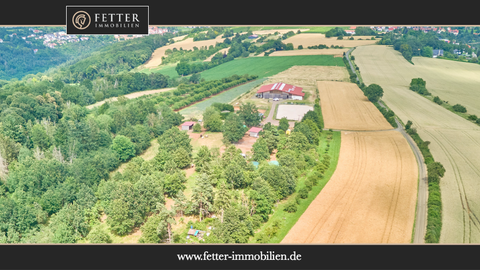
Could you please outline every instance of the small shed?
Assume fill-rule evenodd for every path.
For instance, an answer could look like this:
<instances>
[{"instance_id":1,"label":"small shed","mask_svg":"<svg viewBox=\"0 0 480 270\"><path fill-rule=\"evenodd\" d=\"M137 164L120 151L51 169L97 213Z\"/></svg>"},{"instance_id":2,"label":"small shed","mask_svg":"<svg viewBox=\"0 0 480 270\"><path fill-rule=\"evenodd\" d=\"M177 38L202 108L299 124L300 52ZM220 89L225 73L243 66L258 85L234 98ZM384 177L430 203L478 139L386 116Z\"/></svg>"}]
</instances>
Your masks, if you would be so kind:
<instances>
[{"instance_id":1,"label":"small shed","mask_svg":"<svg viewBox=\"0 0 480 270\"><path fill-rule=\"evenodd\" d=\"M253 127L248 131L251 137L258 137L258 133L263 130L262 128L254 127Z\"/></svg>"},{"instance_id":2,"label":"small shed","mask_svg":"<svg viewBox=\"0 0 480 270\"><path fill-rule=\"evenodd\" d=\"M182 130L189 130L193 128L193 125L197 124L196 123L192 121L188 121L190 122L186 122L182 124Z\"/></svg>"}]
</instances>

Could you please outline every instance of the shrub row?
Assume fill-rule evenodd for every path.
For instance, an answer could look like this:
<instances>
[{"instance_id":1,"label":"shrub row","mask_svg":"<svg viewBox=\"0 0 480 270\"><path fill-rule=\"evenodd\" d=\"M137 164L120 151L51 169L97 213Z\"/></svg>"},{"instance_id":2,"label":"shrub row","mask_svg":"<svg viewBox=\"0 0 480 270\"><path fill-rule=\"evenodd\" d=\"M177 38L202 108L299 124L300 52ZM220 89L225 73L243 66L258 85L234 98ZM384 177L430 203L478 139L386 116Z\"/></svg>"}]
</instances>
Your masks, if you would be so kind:
<instances>
[{"instance_id":1,"label":"shrub row","mask_svg":"<svg viewBox=\"0 0 480 270\"><path fill-rule=\"evenodd\" d=\"M417 133L415 128L411 128L412 122L408 121L405 127L407 132L413 139L420 149L425 160L425 164L427 165L428 183L428 190L429 192L427 205L428 209L427 222L427 229L425 237L425 243L439 243L442 224L442 207L440 185L440 178L444 176L445 169L441 163L435 161L428 147L430 141L423 141Z\"/></svg>"},{"instance_id":2,"label":"shrub row","mask_svg":"<svg viewBox=\"0 0 480 270\"><path fill-rule=\"evenodd\" d=\"M375 102L373 103L382 114L389 123L395 128L399 127L398 126L396 122L394 117L395 115L393 111L391 110L389 110L379 105L378 102Z\"/></svg>"}]
</instances>

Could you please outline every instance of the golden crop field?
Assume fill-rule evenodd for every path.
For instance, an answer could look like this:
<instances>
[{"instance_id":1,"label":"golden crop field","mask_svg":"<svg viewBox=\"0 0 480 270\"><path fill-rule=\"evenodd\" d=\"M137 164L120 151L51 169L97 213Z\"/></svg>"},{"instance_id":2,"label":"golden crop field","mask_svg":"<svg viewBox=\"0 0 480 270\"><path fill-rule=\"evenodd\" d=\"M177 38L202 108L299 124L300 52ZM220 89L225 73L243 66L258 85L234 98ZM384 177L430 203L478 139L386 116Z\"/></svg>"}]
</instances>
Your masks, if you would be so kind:
<instances>
[{"instance_id":1,"label":"golden crop field","mask_svg":"<svg viewBox=\"0 0 480 270\"><path fill-rule=\"evenodd\" d=\"M315 243L410 243L415 213L418 170L415 157L406 140L399 131L393 131L375 132L342 132L340 154L337 167L333 175L321 192L310 205L286 236L281 243L290 244Z\"/></svg>"},{"instance_id":2,"label":"golden crop field","mask_svg":"<svg viewBox=\"0 0 480 270\"><path fill-rule=\"evenodd\" d=\"M352 130L385 130L394 128L388 123L384 117L378 110L364 95L360 88L355 83L326 81L319 81L318 86L322 111L325 127L329 129Z\"/></svg>"},{"instance_id":3,"label":"golden crop field","mask_svg":"<svg viewBox=\"0 0 480 270\"><path fill-rule=\"evenodd\" d=\"M297 49L295 50L290 50L276 51L269 55L270 56L284 56L305 55L333 55L341 57L343 56L343 53L348 51L348 49L303 49L299 50Z\"/></svg>"},{"instance_id":4,"label":"golden crop field","mask_svg":"<svg viewBox=\"0 0 480 270\"><path fill-rule=\"evenodd\" d=\"M169 49L177 48L178 49L182 48L184 50L190 50L194 47L200 48L205 45L207 48L211 45L215 46L216 42L221 43L225 39L221 37L223 35L220 35L216 38L211 40L193 41L193 38L188 38L184 40L165 46L159 48L154 51L150 59L142 66L146 68L156 67L162 63L162 57L165 56L165 51Z\"/></svg>"},{"instance_id":5,"label":"golden crop field","mask_svg":"<svg viewBox=\"0 0 480 270\"><path fill-rule=\"evenodd\" d=\"M324 34L314 33L302 33L297 35L296 35L286 39L282 42L286 44L292 43L295 49L301 44L304 48L315 45L324 44L328 46L335 45L347 47L353 47L365 45L374 44L377 40L370 40L371 36L354 36L355 40L348 40L349 37L346 37L342 40L337 40L337 37L326 38ZM362 41L357 39L362 38ZM320 49L323 50L329 50L327 49Z\"/></svg>"},{"instance_id":6,"label":"golden crop field","mask_svg":"<svg viewBox=\"0 0 480 270\"><path fill-rule=\"evenodd\" d=\"M452 99L450 103L456 103L466 95L472 95L473 90L466 87L469 83L457 84L462 76L473 85L476 79L471 77L470 71L465 71L463 75L457 69L464 63L437 61L444 67L442 71L430 66L431 62L439 59L412 59L417 65L412 65L405 60L398 51L394 51L391 47L375 45L358 47L353 52L357 66L359 66L365 84L377 83L384 89L384 101L405 124L410 119L423 141L430 141L429 148L435 160L441 162L446 170L445 174L440 183L442 202L442 227L440 243L480 243L480 221L476 218L480 216L480 146L480 127L434 103L408 89L411 79L421 77L427 81L427 89L433 94L438 93L442 99L446 99L447 94L445 89L449 88ZM464 100L462 104L471 112L475 109ZM473 65L467 64L473 71L477 68ZM434 82L435 78L441 82Z\"/></svg>"}]
</instances>

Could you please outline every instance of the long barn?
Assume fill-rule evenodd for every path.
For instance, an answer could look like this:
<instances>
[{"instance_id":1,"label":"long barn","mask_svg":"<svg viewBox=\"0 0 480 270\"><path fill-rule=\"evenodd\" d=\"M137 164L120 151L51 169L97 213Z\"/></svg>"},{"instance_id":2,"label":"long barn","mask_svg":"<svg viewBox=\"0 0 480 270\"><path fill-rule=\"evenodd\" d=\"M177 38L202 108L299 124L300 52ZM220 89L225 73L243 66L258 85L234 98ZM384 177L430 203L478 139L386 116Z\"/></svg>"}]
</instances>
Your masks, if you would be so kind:
<instances>
[{"instance_id":1,"label":"long barn","mask_svg":"<svg viewBox=\"0 0 480 270\"><path fill-rule=\"evenodd\" d=\"M269 99L270 98L286 99L299 100L303 100L305 93L302 92L303 88L292 85L280 82L278 83L270 84L262 86L257 92L257 97Z\"/></svg>"}]
</instances>

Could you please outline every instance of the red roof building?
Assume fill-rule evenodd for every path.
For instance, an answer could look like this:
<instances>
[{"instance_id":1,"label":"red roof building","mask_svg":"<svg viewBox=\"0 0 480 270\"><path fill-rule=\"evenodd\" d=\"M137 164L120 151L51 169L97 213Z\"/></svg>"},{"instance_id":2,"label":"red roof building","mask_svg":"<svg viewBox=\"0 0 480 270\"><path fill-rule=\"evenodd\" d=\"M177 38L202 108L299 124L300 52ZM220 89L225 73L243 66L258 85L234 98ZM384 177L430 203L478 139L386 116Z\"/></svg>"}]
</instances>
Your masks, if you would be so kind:
<instances>
[{"instance_id":1,"label":"red roof building","mask_svg":"<svg viewBox=\"0 0 480 270\"><path fill-rule=\"evenodd\" d=\"M247 131L249 132L249 133L251 137L258 137L258 133L263 130L262 128L254 127L253 127Z\"/></svg>"},{"instance_id":2,"label":"red roof building","mask_svg":"<svg viewBox=\"0 0 480 270\"><path fill-rule=\"evenodd\" d=\"M190 130L193 126L194 124L195 126L196 122L190 121L191 122L186 122L181 125L182 126L182 130Z\"/></svg>"},{"instance_id":3,"label":"red roof building","mask_svg":"<svg viewBox=\"0 0 480 270\"><path fill-rule=\"evenodd\" d=\"M287 99L302 100L305 94L302 92L303 88L288 84L283 83L279 81L278 83L270 84L262 86L257 92L257 97L269 99L270 98Z\"/></svg>"}]
</instances>

